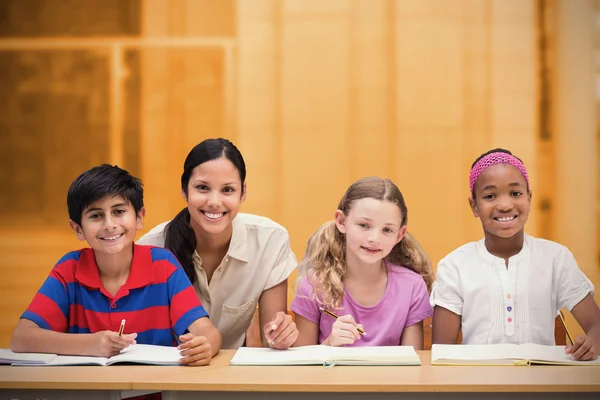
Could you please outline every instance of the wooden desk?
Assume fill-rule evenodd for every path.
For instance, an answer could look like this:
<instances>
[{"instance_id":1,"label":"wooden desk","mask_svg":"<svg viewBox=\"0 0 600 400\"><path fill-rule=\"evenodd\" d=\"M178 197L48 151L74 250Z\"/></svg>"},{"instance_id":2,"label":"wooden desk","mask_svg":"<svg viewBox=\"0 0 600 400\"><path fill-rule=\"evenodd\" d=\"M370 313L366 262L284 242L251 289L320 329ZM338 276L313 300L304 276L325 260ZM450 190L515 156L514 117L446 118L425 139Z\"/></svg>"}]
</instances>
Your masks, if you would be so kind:
<instances>
[{"instance_id":1,"label":"wooden desk","mask_svg":"<svg viewBox=\"0 0 600 400\"><path fill-rule=\"evenodd\" d=\"M60 399L83 399L87 400L106 399L114 400L144 393L149 391L133 391L133 383L159 377L163 378L172 375L181 374L188 371L191 367L166 366L115 365L110 367L92 366L64 367L22 367L0 366L0 399L16 398L20 399L29 398ZM205 370L222 367L228 365L230 358L216 356L208 367L201 367Z\"/></svg>"},{"instance_id":2,"label":"wooden desk","mask_svg":"<svg viewBox=\"0 0 600 400\"><path fill-rule=\"evenodd\" d=\"M441 398L445 400L479 398L493 399L506 398L510 393L511 399L598 399L600 391L600 367L568 367L546 366L516 367L447 367L430 365L430 351L419 351L422 367L350 367L338 366L331 368L319 366L285 367L233 367L228 365L205 371L194 369L176 375L134 383L132 388L140 390L163 390L163 400L188 399L199 397L197 391L206 391L203 395L213 399L249 399L280 398L285 395L286 400L307 399L380 399L397 398L399 393L403 393L403 399L426 399ZM223 351L221 357L231 359L234 351Z\"/></svg>"},{"instance_id":3,"label":"wooden desk","mask_svg":"<svg viewBox=\"0 0 600 400\"><path fill-rule=\"evenodd\" d=\"M600 367L560 367L554 366L508 367L456 367L430 366L430 351L419 352L423 365L419 367L348 367L338 366L331 368L320 366L274 367L233 367L228 364L235 351L223 350L208 367L191 368L187 367L126 366L94 367L0 367L0 399L33 397L51 399L82 398L86 400L101 399L114 399L141 392L163 391L164 400L200 398L221 399L256 399L285 397L286 400L309 399L380 399L397 398L402 392L402 399L419 399L469 400L483 397L490 399L510 398L515 399L598 399L600 392Z\"/></svg>"}]
</instances>

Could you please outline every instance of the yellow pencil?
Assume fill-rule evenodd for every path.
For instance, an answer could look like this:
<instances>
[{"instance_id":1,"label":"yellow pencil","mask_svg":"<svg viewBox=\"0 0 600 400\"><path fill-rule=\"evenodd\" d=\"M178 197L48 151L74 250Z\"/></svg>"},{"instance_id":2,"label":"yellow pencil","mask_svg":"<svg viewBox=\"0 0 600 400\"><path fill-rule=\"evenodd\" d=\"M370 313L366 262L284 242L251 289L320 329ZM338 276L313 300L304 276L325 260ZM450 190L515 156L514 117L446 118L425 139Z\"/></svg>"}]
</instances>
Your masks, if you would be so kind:
<instances>
[{"instance_id":1,"label":"yellow pencil","mask_svg":"<svg viewBox=\"0 0 600 400\"><path fill-rule=\"evenodd\" d=\"M571 345L575 344L574 343L573 339L567 328L562 311L563 310L559 310L559 318L562 324L568 338Z\"/></svg>"},{"instance_id":2,"label":"yellow pencil","mask_svg":"<svg viewBox=\"0 0 600 400\"><path fill-rule=\"evenodd\" d=\"M335 314L322 307L319 309L328 315L336 319L340 318ZM365 331L362 329L357 327L357 331L362 334L365 335L366 335Z\"/></svg>"}]
</instances>

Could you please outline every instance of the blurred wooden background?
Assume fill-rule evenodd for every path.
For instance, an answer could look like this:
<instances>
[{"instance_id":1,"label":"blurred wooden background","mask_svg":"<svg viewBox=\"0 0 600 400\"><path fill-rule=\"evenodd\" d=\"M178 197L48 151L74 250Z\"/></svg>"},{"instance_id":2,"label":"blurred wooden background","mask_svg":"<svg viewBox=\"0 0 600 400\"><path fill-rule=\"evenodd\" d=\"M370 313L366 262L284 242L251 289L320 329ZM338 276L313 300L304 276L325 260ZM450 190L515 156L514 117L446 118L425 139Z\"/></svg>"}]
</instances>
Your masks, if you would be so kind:
<instances>
[{"instance_id":1,"label":"blurred wooden background","mask_svg":"<svg viewBox=\"0 0 600 400\"><path fill-rule=\"evenodd\" d=\"M300 259L308 236L331 215L349 183L367 174L392 178L405 194L410 212L409 226L435 262L459 245L482 237L480 224L472 217L467 203L469 166L478 155L494 146L507 147L524 160L532 177L533 209L527 229L530 234L556 240L570 247L584 271L600 289L600 199L598 183L600 175L596 82L600 82L599 0L272 0L0 0L0 219L0 347L7 347L13 326L56 261L69 250L83 246L69 230L65 199L68 185L82 171L101 162L118 164L144 180L147 212L145 230L171 217L185 205L180 195L179 181L184 157L193 145L208 137L228 136L242 150L248 166L248 198L241 210L271 217L289 230L294 251Z\"/></svg>"}]
</instances>

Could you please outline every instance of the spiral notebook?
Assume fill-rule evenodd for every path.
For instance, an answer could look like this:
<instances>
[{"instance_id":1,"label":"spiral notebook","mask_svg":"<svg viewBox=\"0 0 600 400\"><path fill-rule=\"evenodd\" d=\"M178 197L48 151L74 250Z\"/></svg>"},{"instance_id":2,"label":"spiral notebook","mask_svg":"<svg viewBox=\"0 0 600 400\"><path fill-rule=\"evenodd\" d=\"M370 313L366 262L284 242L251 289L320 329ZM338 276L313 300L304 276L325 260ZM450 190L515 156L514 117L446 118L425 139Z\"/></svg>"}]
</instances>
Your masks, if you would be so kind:
<instances>
[{"instance_id":1,"label":"spiral notebook","mask_svg":"<svg viewBox=\"0 0 600 400\"><path fill-rule=\"evenodd\" d=\"M600 366L600 359L589 361L575 361L565 354L565 346L551 346L530 343L521 345L513 344L467 345L445 345L433 344L431 352L431 361L432 365L487 365L491 366L502 365L533 365L537 364L548 365L570 365L568 366L593 365Z\"/></svg>"},{"instance_id":2,"label":"spiral notebook","mask_svg":"<svg viewBox=\"0 0 600 400\"><path fill-rule=\"evenodd\" d=\"M237 350L229 365L234 366L264 366L275 365L279 366L294 365L376 365L380 366L389 365L421 365L419 357L412 346L375 346L353 347L335 347L320 345L311 345L291 348L287 350L275 350L267 348L250 348L242 347Z\"/></svg>"}]
</instances>

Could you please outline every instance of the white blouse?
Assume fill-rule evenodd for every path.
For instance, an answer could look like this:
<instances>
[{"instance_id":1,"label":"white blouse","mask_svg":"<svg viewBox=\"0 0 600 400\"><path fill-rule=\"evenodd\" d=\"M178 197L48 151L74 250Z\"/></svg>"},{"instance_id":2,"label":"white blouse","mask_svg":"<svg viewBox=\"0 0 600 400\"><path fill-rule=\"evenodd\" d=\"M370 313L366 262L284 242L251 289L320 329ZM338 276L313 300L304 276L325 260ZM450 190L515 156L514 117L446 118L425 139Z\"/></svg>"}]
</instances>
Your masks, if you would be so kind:
<instances>
[{"instance_id":1,"label":"white blouse","mask_svg":"<svg viewBox=\"0 0 600 400\"><path fill-rule=\"evenodd\" d=\"M469 243L455 250L439 262L430 300L432 306L440 306L461 316L463 344L522 343L532 343L554 345L554 332L555 318L560 308L572 309L589 293L593 294L594 288L591 282L579 268L572 254L566 247L554 242L525 235L524 246L518 254L510 258L507 267L504 260L489 253L486 249L484 239Z\"/></svg>"},{"instance_id":2,"label":"white blouse","mask_svg":"<svg viewBox=\"0 0 600 400\"><path fill-rule=\"evenodd\" d=\"M227 254L214 272L209 284L200 256L194 250L193 258L197 280L194 285L197 294L211 321L221 331L223 338L222 349L236 349L243 344L246 331L250 324L259 299L263 291L273 287L285 280L297 266L297 260L290 247L289 237L286 229L268 218L250 214L239 213L234 219L232 236ZM158 225L138 240L137 244L164 246L166 222Z\"/></svg>"}]
</instances>

